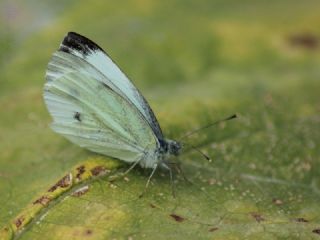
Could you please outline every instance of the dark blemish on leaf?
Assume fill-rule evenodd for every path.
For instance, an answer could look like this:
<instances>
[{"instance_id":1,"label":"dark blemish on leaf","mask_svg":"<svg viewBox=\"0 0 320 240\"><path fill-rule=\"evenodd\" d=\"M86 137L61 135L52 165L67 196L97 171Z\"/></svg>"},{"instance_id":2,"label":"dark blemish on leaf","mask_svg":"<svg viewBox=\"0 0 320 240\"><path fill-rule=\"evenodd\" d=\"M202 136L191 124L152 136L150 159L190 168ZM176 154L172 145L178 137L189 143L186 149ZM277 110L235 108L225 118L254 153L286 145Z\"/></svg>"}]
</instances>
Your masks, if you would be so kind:
<instances>
[{"instance_id":1,"label":"dark blemish on leaf","mask_svg":"<svg viewBox=\"0 0 320 240\"><path fill-rule=\"evenodd\" d=\"M307 49L314 49L318 47L319 45L319 39L316 35L309 33L299 33L301 34L296 34L289 37L288 40L289 44L294 47L299 47Z\"/></svg>"},{"instance_id":2,"label":"dark blemish on leaf","mask_svg":"<svg viewBox=\"0 0 320 240\"><path fill-rule=\"evenodd\" d=\"M72 195L72 196L77 197L79 197L85 194L89 191L89 186L85 186L75 191Z\"/></svg>"},{"instance_id":3,"label":"dark blemish on leaf","mask_svg":"<svg viewBox=\"0 0 320 240\"><path fill-rule=\"evenodd\" d=\"M92 169L91 168L91 172L93 176L97 176L105 173L109 171L103 166L97 166L95 167Z\"/></svg>"},{"instance_id":4,"label":"dark blemish on leaf","mask_svg":"<svg viewBox=\"0 0 320 240\"><path fill-rule=\"evenodd\" d=\"M266 220L262 217L263 216L258 213L251 213L251 215L259 224L260 222Z\"/></svg>"},{"instance_id":5,"label":"dark blemish on leaf","mask_svg":"<svg viewBox=\"0 0 320 240\"><path fill-rule=\"evenodd\" d=\"M36 204L40 204L44 206L46 206L51 200L52 199L47 196L41 196L41 197L34 201L33 203L34 205Z\"/></svg>"},{"instance_id":6,"label":"dark blemish on leaf","mask_svg":"<svg viewBox=\"0 0 320 240\"><path fill-rule=\"evenodd\" d=\"M279 199L274 198L272 201L275 205L282 205L283 203L283 201Z\"/></svg>"},{"instance_id":7,"label":"dark blemish on leaf","mask_svg":"<svg viewBox=\"0 0 320 240\"><path fill-rule=\"evenodd\" d=\"M69 186L70 186L72 179L72 178L71 174L68 174L61 179L54 185L48 190L48 192L52 192L56 190L57 188L62 187L60 188L65 188Z\"/></svg>"},{"instance_id":8,"label":"dark blemish on leaf","mask_svg":"<svg viewBox=\"0 0 320 240\"><path fill-rule=\"evenodd\" d=\"M220 228L216 227L213 227L209 229L209 232L213 232L218 230Z\"/></svg>"},{"instance_id":9,"label":"dark blemish on leaf","mask_svg":"<svg viewBox=\"0 0 320 240\"><path fill-rule=\"evenodd\" d=\"M320 235L320 228L312 230L313 233Z\"/></svg>"},{"instance_id":10,"label":"dark blemish on leaf","mask_svg":"<svg viewBox=\"0 0 320 240\"><path fill-rule=\"evenodd\" d=\"M80 166L75 169L78 171L76 175L76 179L78 180L82 180L81 179L82 174L85 172L85 166L83 165Z\"/></svg>"},{"instance_id":11,"label":"dark blemish on leaf","mask_svg":"<svg viewBox=\"0 0 320 240\"><path fill-rule=\"evenodd\" d=\"M171 217L176 221L178 222L182 222L186 219L178 215L174 214L170 214L170 218Z\"/></svg>"},{"instance_id":12,"label":"dark blemish on leaf","mask_svg":"<svg viewBox=\"0 0 320 240\"><path fill-rule=\"evenodd\" d=\"M296 218L295 221L298 222L306 223L310 221L306 219L301 217L302 218Z\"/></svg>"},{"instance_id":13,"label":"dark blemish on leaf","mask_svg":"<svg viewBox=\"0 0 320 240\"><path fill-rule=\"evenodd\" d=\"M79 121L80 123L81 121L81 114L79 112L75 112L74 117L73 115L74 119L75 119Z\"/></svg>"},{"instance_id":14,"label":"dark blemish on leaf","mask_svg":"<svg viewBox=\"0 0 320 240\"><path fill-rule=\"evenodd\" d=\"M85 232L85 236L91 236L93 233L94 232L90 229L87 229Z\"/></svg>"},{"instance_id":15,"label":"dark blemish on leaf","mask_svg":"<svg viewBox=\"0 0 320 240\"><path fill-rule=\"evenodd\" d=\"M20 226L21 226L25 218L23 217L25 216L22 216L18 218L14 221L14 223L18 229Z\"/></svg>"}]
</instances>

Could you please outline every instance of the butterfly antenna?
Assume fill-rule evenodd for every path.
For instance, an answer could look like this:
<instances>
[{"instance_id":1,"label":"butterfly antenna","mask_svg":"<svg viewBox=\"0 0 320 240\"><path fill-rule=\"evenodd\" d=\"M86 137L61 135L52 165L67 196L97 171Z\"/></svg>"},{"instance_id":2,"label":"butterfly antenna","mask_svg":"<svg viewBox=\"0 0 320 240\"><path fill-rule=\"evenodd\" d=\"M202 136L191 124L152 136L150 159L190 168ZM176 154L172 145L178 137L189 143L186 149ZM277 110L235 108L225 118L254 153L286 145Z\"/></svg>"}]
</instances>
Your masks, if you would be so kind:
<instances>
[{"instance_id":1,"label":"butterfly antenna","mask_svg":"<svg viewBox=\"0 0 320 240\"><path fill-rule=\"evenodd\" d=\"M219 120L207 125L200 128L194 130L186 134L181 137L180 136L180 140L184 138L186 138L198 132L211 127L221 122L227 121L238 117L236 116L238 115L234 114L226 118Z\"/></svg>"},{"instance_id":2,"label":"butterfly antenna","mask_svg":"<svg viewBox=\"0 0 320 240\"><path fill-rule=\"evenodd\" d=\"M204 153L198 148L195 146L188 144L184 142L181 143L184 145L190 146L189 147L197 152L203 156L207 161L211 162L212 160L209 156Z\"/></svg>"}]
</instances>

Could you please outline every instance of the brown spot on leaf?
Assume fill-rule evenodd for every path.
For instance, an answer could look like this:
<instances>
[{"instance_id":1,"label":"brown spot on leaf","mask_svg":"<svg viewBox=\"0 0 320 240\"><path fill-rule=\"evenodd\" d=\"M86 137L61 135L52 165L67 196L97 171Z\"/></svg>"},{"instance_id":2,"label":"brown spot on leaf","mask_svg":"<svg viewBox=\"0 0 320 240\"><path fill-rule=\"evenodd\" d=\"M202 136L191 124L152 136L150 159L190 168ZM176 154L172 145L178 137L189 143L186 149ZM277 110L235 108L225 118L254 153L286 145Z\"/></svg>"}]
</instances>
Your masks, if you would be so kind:
<instances>
[{"instance_id":1,"label":"brown spot on leaf","mask_svg":"<svg viewBox=\"0 0 320 240\"><path fill-rule=\"evenodd\" d=\"M209 232L213 232L218 230L220 228L216 227L213 227L209 229Z\"/></svg>"},{"instance_id":2,"label":"brown spot on leaf","mask_svg":"<svg viewBox=\"0 0 320 240\"><path fill-rule=\"evenodd\" d=\"M257 213L251 213L251 215L259 224L260 222L265 220L262 216L261 214Z\"/></svg>"},{"instance_id":3,"label":"brown spot on leaf","mask_svg":"<svg viewBox=\"0 0 320 240\"><path fill-rule=\"evenodd\" d=\"M59 188L65 188L69 186L70 186L70 185L72 181L72 176L70 173L68 174L61 179L47 191L50 192L54 192L57 188L61 187Z\"/></svg>"},{"instance_id":4,"label":"brown spot on leaf","mask_svg":"<svg viewBox=\"0 0 320 240\"><path fill-rule=\"evenodd\" d=\"M283 201L279 199L274 198L272 201L275 205L282 205L283 203Z\"/></svg>"},{"instance_id":5,"label":"brown spot on leaf","mask_svg":"<svg viewBox=\"0 0 320 240\"><path fill-rule=\"evenodd\" d=\"M44 206L45 206L51 201L51 197L50 199L49 197L44 195L45 196L42 196L33 202L34 206L36 204L40 204Z\"/></svg>"},{"instance_id":6,"label":"brown spot on leaf","mask_svg":"<svg viewBox=\"0 0 320 240\"><path fill-rule=\"evenodd\" d=\"M83 195L89 191L89 186L85 186L75 191L72 195L72 196L79 197Z\"/></svg>"},{"instance_id":7,"label":"brown spot on leaf","mask_svg":"<svg viewBox=\"0 0 320 240\"><path fill-rule=\"evenodd\" d=\"M76 168L77 172L76 177L77 180L81 180L81 177L82 175L85 171L85 166L82 165Z\"/></svg>"},{"instance_id":8,"label":"brown spot on leaf","mask_svg":"<svg viewBox=\"0 0 320 240\"><path fill-rule=\"evenodd\" d=\"M90 229L87 229L85 232L85 236L91 236L93 233L94 232Z\"/></svg>"},{"instance_id":9,"label":"brown spot on leaf","mask_svg":"<svg viewBox=\"0 0 320 240\"><path fill-rule=\"evenodd\" d=\"M176 221L178 222L182 222L186 219L178 215L174 214L170 214L170 218L171 217Z\"/></svg>"},{"instance_id":10,"label":"brown spot on leaf","mask_svg":"<svg viewBox=\"0 0 320 240\"><path fill-rule=\"evenodd\" d=\"M320 228L312 230L313 233L318 234L320 235Z\"/></svg>"},{"instance_id":11,"label":"brown spot on leaf","mask_svg":"<svg viewBox=\"0 0 320 240\"><path fill-rule=\"evenodd\" d=\"M301 217L302 218L296 218L295 221L298 222L305 222L303 223L310 222L306 219Z\"/></svg>"},{"instance_id":12,"label":"brown spot on leaf","mask_svg":"<svg viewBox=\"0 0 320 240\"><path fill-rule=\"evenodd\" d=\"M299 47L307 49L314 49L318 47L319 45L319 39L316 35L309 33L298 33L300 34L296 34L289 37L288 40L289 44L294 47Z\"/></svg>"},{"instance_id":13,"label":"brown spot on leaf","mask_svg":"<svg viewBox=\"0 0 320 240\"><path fill-rule=\"evenodd\" d=\"M156 208L156 206L154 204L150 203L150 207L152 208Z\"/></svg>"},{"instance_id":14,"label":"brown spot on leaf","mask_svg":"<svg viewBox=\"0 0 320 240\"><path fill-rule=\"evenodd\" d=\"M98 176L105 173L109 171L110 170L108 170L103 166L97 166L92 169L91 170L92 175L94 176Z\"/></svg>"},{"instance_id":15,"label":"brown spot on leaf","mask_svg":"<svg viewBox=\"0 0 320 240\"><path fill-rule=\"evenodd\" d=\"M18 218L14 221L14 223L18 229L20 226L21 226L25 218L23 217L25 216L22 216Z\"/></svg>"}]
</instances>

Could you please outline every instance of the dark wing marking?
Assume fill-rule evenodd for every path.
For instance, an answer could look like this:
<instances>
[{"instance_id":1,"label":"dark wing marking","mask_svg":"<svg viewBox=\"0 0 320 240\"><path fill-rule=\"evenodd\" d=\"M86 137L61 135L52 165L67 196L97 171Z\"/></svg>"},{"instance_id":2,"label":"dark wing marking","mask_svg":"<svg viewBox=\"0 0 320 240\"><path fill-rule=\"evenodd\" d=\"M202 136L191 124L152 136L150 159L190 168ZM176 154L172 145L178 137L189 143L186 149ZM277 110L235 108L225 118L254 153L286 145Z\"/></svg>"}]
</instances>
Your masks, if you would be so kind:
<instances>
[{"instance_id":1,"label":"dark wing marking","mask_svg":"<svg viewBox=\"0 0 320 240\"><path fill-rule=\"evenodd\" d=\"M60 47L59 50L65 52L70 53L70 48L74 50L78 51L86 55L90 54L92 52L99 50L105 53L106 54L102 48L95 43L89 39L81 35L74 32L69 32L65 37L62 42Z\"/></svg>"}]
</instances>

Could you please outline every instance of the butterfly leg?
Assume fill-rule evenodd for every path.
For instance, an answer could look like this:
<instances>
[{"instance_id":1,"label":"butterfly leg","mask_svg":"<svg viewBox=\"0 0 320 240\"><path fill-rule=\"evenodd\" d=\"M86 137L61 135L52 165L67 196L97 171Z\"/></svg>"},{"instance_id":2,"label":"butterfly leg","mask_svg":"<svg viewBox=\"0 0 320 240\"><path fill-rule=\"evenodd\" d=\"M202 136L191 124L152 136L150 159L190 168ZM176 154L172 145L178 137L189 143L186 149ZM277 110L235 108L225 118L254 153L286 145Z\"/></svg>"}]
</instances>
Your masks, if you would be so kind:
<instances>
[{"instance_id":1,"label":"butterfly leg","mask_svg":"<svg viewBox=\"0 0 320 240\"><path fill-rule=\"evenodd\" d=\"M174 176L172 168L168 166L168 164L170 165L174 165L177 163L165 162L161 164L161 168L162 167L167 170L169 171L171 185L172 191L172 195L175 199L176 198L175 187Z\"/></svg>"},{"instance_id":2,"label":"butterfly leg","mask_svg":"<svg viewBox=\"0 0 320 240\"><path fill-rule=\"evenodd\" d=\"M126 170L126 171L117 175L110 177L109 179L111 182L116 180L116 179L126 176L133 168L134 170L134 167L141 161L139 160L135 162Z\"/></svg>"},{"instance_id":3,"label":"butterfly leg","mask_svg":"<svg viewBox=\"0 0 320 240\"><path fill-rule=\"evenodd\" d=\"M122 172L122 176L124 176L128 174L140 161L139 159L138 161L137 161L133 164L123 173Z\"/></svg>"},{"instance_id":4,"label":"butterfly leg","mask_svg":"<svg viewBox=\"0 0 320 240\"><path fill-rule=\"evenodd\" d=\"M194 185L194 184L191 180L187 178L182 169L181 166L180 162L166 162L166 165L171 165L176 171L176 172L182 176L185 182L189 183L190 185ZM167 170L168 169L170 168L167 166Z\"/></svg>"},{"instance_id":5,"label":"butterfly leg","mask_svg":"<svg viewBox=\"0 0 320 240\"><path fill-rule=\"evenodd\" d=\"M172 194L175 199L176 197L175 188L175 184L173 172L171 168L169 168L170 179L172 190Z\"/></svg>"},{"instance_id":6,"label":"butterfly leg","mask_svg":"<svg viewBox=\"0 0 320 240\"><path fill-rule=\"evenodd\" d=\"M143 192L141 193L139 197L142 198L140 197L144 197L143 196L146 192L152 177L153 177L154 174L158 166L158 164L155 164L151 173L149 177L145 186L145 188Z\"/></svg>"},{"instance_id":7,"label":"butterfly leg","mask_svg":"<svg viewBox=\"0 0 320 240\"><path fill-rule=\"evenodd\" d=\"M180 167L180 163L176 163L175 165L174 163L174 166L178 173L181 174L182 178L183 176L184 181L189 182L187 183L193 184L193 182L189 179L188 179L182 170L181 165Z\"/></svg>"}]
</instances>

